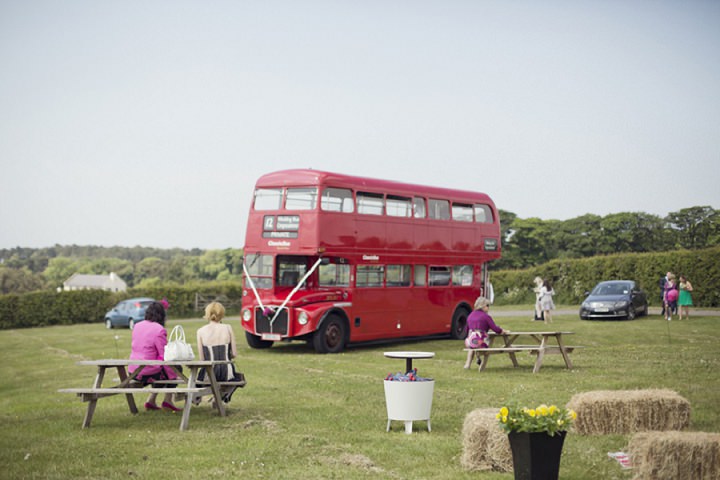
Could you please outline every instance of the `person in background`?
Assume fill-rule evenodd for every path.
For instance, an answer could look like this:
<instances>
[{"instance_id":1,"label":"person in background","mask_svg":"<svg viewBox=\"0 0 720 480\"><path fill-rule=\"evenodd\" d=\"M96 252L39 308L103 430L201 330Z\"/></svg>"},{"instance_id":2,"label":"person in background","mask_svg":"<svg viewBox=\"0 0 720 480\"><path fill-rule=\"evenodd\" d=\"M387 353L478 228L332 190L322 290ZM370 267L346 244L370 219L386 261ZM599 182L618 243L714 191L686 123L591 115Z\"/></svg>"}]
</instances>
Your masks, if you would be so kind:
<instances>
[{"instance_id":1,"label":"person in background","mask_svg":"<svg viewBox=\"0 0 720 480\"><path fill-rule=\"evenodd\" d=\"M552 316L551 312L555 307L553 300L554 290L549 280L545 280L542 285L540 289L540 298L539 300L541 309L543 313L543 319L545 324L549 324L552 323Z\"/></svg>"},{"instance_id":2,"label":"person in background","mask_svg":"<svg viewBox=\"0 0 720 480\"><path fill-rule=\"evenodd\" d=\"M212 302L206 306L204 318L208 320L208 324L200 328L197 332L197 343L200 360L231 360L237 357L237 347L234 332L231 326L222 323L225 313L225 307L220 302ZM231 381L238 382L244 377L236 373L233 362L214 366L214 373L218 381L223 382ZM222 401L227 404L238 387L232 385L221 386ZM205 371L201 370L198 380L203 382L205 375Z\"/></svg>"},{"instance_id":3,"label":"person in background","mask_svg":"<svg viewBox=\"0 0 720 480\"><path fill-rule=\"evenodd\" d=\"M167 342L167 333L164 327L166 318L165 308L158 302L152 302L146 310L144 320L136 324L132 331L132 338L130 359L155 360L164 360L164 349ZM177 374L170 366L142 366L142 370L136 378L145 385L150 385L159 380L177 380ZM173 404L173 395L171 390L170 393L165 394L162 406L158 407L156 401L157 393L151 393L144 406L146 410L163 410L175 412L181 410ZM129 370L131 374L140 367L136 365L130 365ZM175 387L175 385L159 384L158 388L162 386L168 388Z\"/></svg>"},{"instance_id":4,"label":"person in background","mask_svg":"<svg viewBox=\"0 0 720 480\"><path fill-rule=\"evenodd\" d=\"M543 284L543 281L541 277L537 276L534 279L535 288L534 286L533 291L535 294L536 301L535 302L535 307L534 318L530 321L544 320L543 313L540 302L541 295L539 294Z\"/></svg>"},{"instance_id":5,"label":"person in background","mask_svg":"<svg viewBox=\"0 0 720 480\"><path fill-rule=\"evenodd\" d=\"M691 293L693 290L692 284L687 280L686 276L682 275L679 278L679 295L678 299L679 315L679 320L682 320L684 315L686 320L689 320L689 308L693 305L692 300L692 295Z\"/></svg>"},{"instance_id":6,"label":"person in background","mask_svg":"<svg viewBox=\"0 0 720 480\"><path fill-rule=\"evenodd\" d=\"M660 292L661 306L661 314L664 318L665 316L665 286L667 282L669 273L671 272L667 272L664 276L660 278L659 283Z\"/></svg>"},{"instance_id":7,"label":"person in background","mask_svg":"<svg viewBox=\"0 0 720 480\"><path fill-rule=\"evenodd\" d=\"M664 290L664 296L663 301L664 303L665 319L670 322L673 314L677 311L677 301L679 296L676 283L675 282L675 274L668 272Z\"/></svg>"},{"instance_id":8,"label":"person in background","mask_svg":"<svg viewBox=\"0 0 720 480\"><path fill-rule=\"evenodd\" d=\"M487 276L486 287L487 292L484 296L487 298L491 305L494 303L494 288L490 280L490 275L488 272Z\"/></svg>"},{"instance_id":9,"label":"person in background","mask_svg":"<svg viewBox=\"0 0 720 480\"><path fill-rule=\"evenodd\" d=\"M481 296L476 299L473 312L471 312L467 319L468 333L468 338L472 335L479 335L479 340L477 346L473 345L473 348L487 348L488 329L498 334L509 333L496 325L492 318L488 313L491 304L487 298ZM472 358L475 353L474 351L468 351L467 358L463 369L469 369L472 362ZM478 365L481 362L480 357L478 357Z\"/></svg>"}]
</instances>

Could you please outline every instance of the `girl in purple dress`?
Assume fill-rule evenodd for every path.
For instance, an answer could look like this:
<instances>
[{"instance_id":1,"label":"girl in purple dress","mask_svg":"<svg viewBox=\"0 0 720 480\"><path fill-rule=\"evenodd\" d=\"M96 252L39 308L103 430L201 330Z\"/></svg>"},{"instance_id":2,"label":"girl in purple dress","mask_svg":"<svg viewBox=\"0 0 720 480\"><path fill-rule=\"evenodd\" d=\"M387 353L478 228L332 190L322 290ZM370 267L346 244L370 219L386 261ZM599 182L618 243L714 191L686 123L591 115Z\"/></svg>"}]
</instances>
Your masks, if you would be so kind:
<instances>
[{"instance_id":1,"label":"girl in purple dress","mask_svg":"<svg viewBox=\"0 0 720 480\"><path fill-rule=\"evenodd\" d=\"M481 296L476 299L474 306L474 311L467 317L468 335L466 342L466 348L487 348L488 329L498 334L506 333L506 331L496 325L491 316L487 313L490 307L490 303L488 299ZM475 352L471 350L468 353L464 368L469 369Z\"/></svg>"}]
</instances>

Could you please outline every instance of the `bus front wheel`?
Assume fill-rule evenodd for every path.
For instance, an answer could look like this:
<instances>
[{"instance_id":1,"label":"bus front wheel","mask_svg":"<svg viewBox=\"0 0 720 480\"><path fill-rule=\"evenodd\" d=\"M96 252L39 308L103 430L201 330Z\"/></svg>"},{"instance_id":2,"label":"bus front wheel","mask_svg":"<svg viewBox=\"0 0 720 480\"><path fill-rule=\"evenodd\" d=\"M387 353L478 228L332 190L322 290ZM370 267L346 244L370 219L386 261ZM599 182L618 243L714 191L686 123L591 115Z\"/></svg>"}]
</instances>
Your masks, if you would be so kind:
<instances>
[{"instance_id":1,"label":"bus front wheel","mask_svg":"<svg viewBox=\"0 0 720 480\"><path fill-rule=\"evenodd\" d=\"M464 339L467 334L467 318L469 314L468 310L464 308L458 308L454 313L452 318L451 329L451 338L458 340Z\"/></svg>"},{"instance_id":2,"label":"bus front wheel","mask_svg":"<svg viewBox=\"0 0 720 480\"><path fill-rule=\"evenodd\" d=\"M346 336L346 325L344 321L336 315L331 315L326 319L315 333L313 337L313 347L317 353L339 353L344 349Z\"/></svg>"},{"instance_id":3,"label":"bus front wheel","mask_svg":"<svg viewBox=\"0 0 720 480\"><path fill-rule=\"evenodd\" d=\"M247 331L245 331L246 340L248 345L252 348L257 349L264 349L269 348L273 345L273 341L266 340L262 340L259 336L254 335Z\"/></svg>"}]
</instances>

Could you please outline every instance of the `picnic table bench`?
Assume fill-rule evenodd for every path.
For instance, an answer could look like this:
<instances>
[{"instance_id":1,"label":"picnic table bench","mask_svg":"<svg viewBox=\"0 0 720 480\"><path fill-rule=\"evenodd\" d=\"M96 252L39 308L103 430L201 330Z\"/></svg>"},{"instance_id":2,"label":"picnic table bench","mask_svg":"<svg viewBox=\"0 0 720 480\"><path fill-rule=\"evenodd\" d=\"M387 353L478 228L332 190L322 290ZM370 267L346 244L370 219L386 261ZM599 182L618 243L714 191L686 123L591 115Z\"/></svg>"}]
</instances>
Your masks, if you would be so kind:
<instances>
[{"instance_id":1,"label":"picnic table bench","mask_svg":"<svg viewBox=\"0 0 720 480\"><path fill-rule=\"evenodd\" d=\"M515 353L527 352L536 356L533 373L538 373L542 366L545 355L550 354L562 354L567 369L572 369L572 363L569 356L575 349L584 347L578 346L565 346L563 340L563 335L570 335L574 332L551 331L545 332L515 332L507 331L501 334L489 331L489 339L488 348L468 349L463 350L474 352L474 356L481 360L479 371L485 370L490 356L494 354L507 354L510 358L514 367L519 367ZM538 343L534 345L517 345L513 343L521 336L531 338ZM492 347L497 338L503 338L503 347ZM556 344L549 344L552 339Z\"/></svg>"},{"instance_id":2,"label":"picnic table bench","mask_svg":"<svg viewBox=\"0 0 720 480\"><path fill-rule=\"evenodd\" d=\"M93 386L85 388L63 388L58 391L62 393L74 393L84 402L88 402L87 410L83 421L82 428L89 428L99 399L120 394L124 394L131 413L137 414L138 410L133 395L141 393L164 393L185 394L185 399L180 426L180 430L186 430L189 422L190 411L196 396L212 395L214 400L214 406L221 416L226 416L225 407L221 399L220 387L226 385L233 385L241 387L245 385L244 376L242 382L218 381L215 376L213 367L217 365L231 363L231 360L211 360L173 361L126 359L80 360L77 365L92 366L98 367ZM178 374L178 378L174 380L165 380L153 382L157 385L174 385L175 389L143 385L136 377L143 370L139 367L129 375L127 369L128 365L149 366L169 366ZM106 376L106 369L117 369L119 382L109 386L102 386ZM206 373L206 381L198 382L198 375L203 369ZM183 368L188 368L189 374L185 375Z\"/></svg>"}]
</instances>

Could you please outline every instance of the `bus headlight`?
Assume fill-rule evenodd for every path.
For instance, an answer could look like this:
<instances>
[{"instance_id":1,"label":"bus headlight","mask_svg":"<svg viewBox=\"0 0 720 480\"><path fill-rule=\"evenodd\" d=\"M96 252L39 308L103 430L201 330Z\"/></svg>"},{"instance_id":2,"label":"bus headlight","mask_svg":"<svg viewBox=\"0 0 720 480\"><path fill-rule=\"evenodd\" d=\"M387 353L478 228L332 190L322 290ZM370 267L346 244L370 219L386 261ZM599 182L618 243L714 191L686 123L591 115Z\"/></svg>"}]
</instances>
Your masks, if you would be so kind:
<instances>
[{"instance_id":1,"label":"bus headlight","mask_svg":"<svg viewBox=\"0 0 720 480\"><path fill-rule=\"evenodd\" d=\"M242 315L243 321L248 322L251 320L252 316L251 311L248 309L244 309L242 313Z\"/></svg>"},{"instance_id":2,"label":"bus headlight","mask_svg":"<svg viewBox=\"0 0 720 480\"><path fill-rule=\"evenodd\" d=\"M298 323L301 325L305 325L308 323L309 317L307 313L305 312L300 312L299 316L298 317Z\"/></svg>"}]
</instances>

